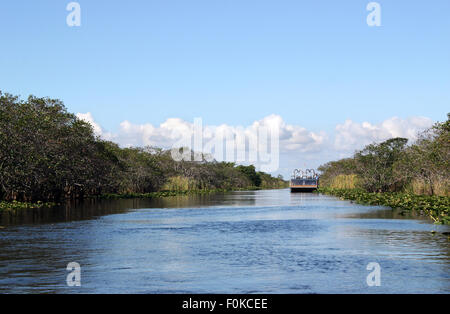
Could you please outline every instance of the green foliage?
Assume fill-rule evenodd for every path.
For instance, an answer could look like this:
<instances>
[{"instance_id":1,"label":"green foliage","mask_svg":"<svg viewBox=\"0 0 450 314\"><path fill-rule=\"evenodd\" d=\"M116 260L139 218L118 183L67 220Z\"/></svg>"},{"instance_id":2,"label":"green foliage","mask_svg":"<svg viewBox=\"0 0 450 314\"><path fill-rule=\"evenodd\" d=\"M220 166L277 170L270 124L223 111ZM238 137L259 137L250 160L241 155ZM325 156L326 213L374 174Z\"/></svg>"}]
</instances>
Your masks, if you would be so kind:
<instances>
[{"instance_id":1,"label":"green foliage","mask_svg":"<svg viewBox=\"0 0 450 314\"><path fill-rule=\"evenodd\" d=\"M10 202L8 202L0 201L0 212L3 211L11 211L25 209L34 209L46 207L52 207L56 205L55 203L49 203L51 202L44 203L39 201L35 203L21 202L14 201Z\"/></svg>"},{"instance_id":2,"label":"green foliage","mask_svg":"<svg viewBox=\"0 0 450 314\"><path fill-rule=\"evenodd\" d=\"M332 186L335 182L335 177L341 176L354 175L356 166L355 160L352 158L345 158L347 159L342 159L338 161L332 161L325 164L319 167L318 169L321 173L320 180L321 185L326 186Z\"/></svg>"},{"instance_id":3,"label":"green foliage","mask_svg":"<svg viewBox=\"0 0 450 314\"><path fill-rule=\"evenodd\" d=\"M450 174L450 119L445 122L441 123L437 123L431 128L420 134L419 138L415 144L407 148L401 159L394 165L394 170L397 176L407 182L414 191L418 185L422 193L432 195L440 195L449 196Z\"/></svg>"},{"instance_id":4,"label":"green foliage","mask_svg":"<svg viewBox=\"0 0 450 314\"><path fill-rule=\"evenodd\" d=\"M237 169L241 172L251 181L252 185L256 187L260 187L262 182L262 180L260 174L257 173L255 167L252 165L248 166L238 166Z\"/></svg>"},{"instance_id":5,"label":"green foliage","mask_svg":"<svg viewBox=\"0 0 450 314\"><path fill-rule=\"evenodd\" d=\"M276 178L272 176L269 174L262 172L258 172L258 174L261 179L261 183L260 187L264 189L278 189L285 188L289 187L289 183L288 181L284 181L283 177L281 175Z\"/></svg>"},{"instance_id":6,"label":"green foliage","mask_svg":"<svg viewBox=\"0 0 450 314\"><path fill-rule=\"evenodd\" d=\"M104 175L112 167L105 153L104 143L95 138L90 125L78 119L72 114L68 113L61 101L45 98L38 98L30 96L27 101L22 101L12 95L0 93L0 187L2 198L12 200L22 200L29 201L39 199L57 199L63 195L80 196L86 193L97 193L102 186L107 184L109 177Z\"/></svg>"},{"instance_id":7,"label":"green foliage","mask_svg":"<svg viewBox=\"0 0 450 314\"><path fill-rule=\"evenodd\" d=\"M377 144L368 145L362 150L355 153L353 157L325 164L318 169L322 172L321 178L322 192L332 194L347 199L369 204L376 204L407 209L414 209L427 214L436 222L449 224L448 211L450 206L449 202L450 172L450 113L446 122L436 124L431 128L420 134L418 140L411 145L407 146L407 140L402 138L396 138Z\"/></svg>"},{"instance_id":8,"label":"green foliage","mask_svg":"<svg viewBox=\"0 0 450 314\"><path fill-rule=\"evenodd\" d=\"M95 136L91 125L78 119L75 115L68 113L62 102L54 99L30 97L26 100L0 92L0 200L32 202L71 198L73 199L106 194L115 195L136 195L152 197L173 192L180 193L184 191L211 191L240 189L258 187L281 187L284 181L256 171L254 166L238 166L224 162L188 161L174 162L170 151L152 147L138 148L120 148L117 144L101 140Z\"/></svg>"},{"instance_id":9,"label":"green foliage","mask_svg":"<svg viewBox=\"0 0 450 314\"><path fill-rule=\"evenodd\" d=\"M392 191L398 183L397 177L394 175L393 166L401 157L405 149L408 140L404 138L393 138L379 144L373 144L366 146L363 150L356 153L354 158L356 167L355 171L359 178L360 178L362 187L369 192L383 192Z\"/></svg>"},{"instance_id":10,"label":"green foliage","mask_svg":"<svg viewBox=\"0 0 450 314\"><path fill-rule=\"evenodd\" d=\"M353 157L327 163L318 168L321 172L321 185L325 187L341 187L339 181L346 176L355 176L355 186L344 186L348 188L358 187L370 192L393 192L408 191L420 194L450 196L450 119L442 123L437 123L431 128L421 133L417 141L411 145L407 145L407 140L402 138L394 138L381 143L375 143L367 146L362 150L355 153Z\"/></svg>"},{"instance_id":11,"label":"green foliage","mask_svg":"<svg viewBox=\"0 0 450 314\"><path fill-rule=\"evenodd\" d=\"M99 197L105 199L123 199L146 198L157 198L168 197L188 195L208 194L219 193L225 193L230 191L239 190L244 190L239 188L231 189L232 190L224 189L200 190L171 190L155 192L147 193L135 193L113 194L104 194Z\"/></svg>"}]
</instances>

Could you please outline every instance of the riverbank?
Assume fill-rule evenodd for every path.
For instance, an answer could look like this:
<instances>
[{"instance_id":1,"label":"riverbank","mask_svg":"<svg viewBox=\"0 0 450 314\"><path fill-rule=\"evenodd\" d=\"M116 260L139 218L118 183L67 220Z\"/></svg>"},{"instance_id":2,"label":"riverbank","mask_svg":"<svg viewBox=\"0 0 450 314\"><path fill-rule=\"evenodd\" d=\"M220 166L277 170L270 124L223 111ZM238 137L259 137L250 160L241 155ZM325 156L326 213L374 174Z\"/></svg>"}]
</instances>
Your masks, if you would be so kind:
<instances>
[{"instance_id":1,"label":"riverbank","mask_svg":"<svg viewBox=\"0 0 450 314\"><path fill-rule=\"evenodd\" d=\"M418 195L406 193L400 193L396 192L392 193L370 193L360 189L346 189L324 188L320 188L318 192L324 194L336 196L344 200L350 200L359 204L370 205L380 205L403 210L414 211L422 215L428 216L437 224L450 224L449 212L450 206L450 197L442 196L434 196Z\"/></svg>"},{"instance_id":2,"label":"riverbank","mask_svg":"<svg viewBox=\"0 0 450 314\"><path fill-rule=\"evenodd\" d=\"M257 187L249 187L247 188L220 189L202 190L191 190L169 191L165 191L145 193L132 193L110 194L104 194L98 197L104 199L123 199L144 198L155 198L168 197L188 195L209 194L221 193L225 193L235 191L250 191L263 190L263 188Z\"/></svg>"},{"instance_id":3,"label":"riverbank","mask_svg":"<svg viewBox=\"0 0 450 314\"><path fill-rule=\"evenodd\" d=\"M252 186L245 188L219 189L201 190L191 190L169 191L164 191L145 193L126 193L116 194L110 193L104 194L97 196L91 196L85 198L90 199L96 198L101 199L149 199L171 197L177 196L194 195L208 194L225 193L236 191L247 191L270 190ZM57 205L57 203L49 202L35 202L37 203L12 201L13 202L0 201L0 212L2 211L26 209L37 209L45 207L52 207Z\"/></svg>"},{"instance_id":4,"label":"riverbank","mask_svg":"<svg viewBox=\"0 0 450 314\"><path fill-rule=\"evenodd\" d=\"M45 207L52 207L56 205L56 203L48 202L37 202L35 203L25 202L11 201L13 202L0 201L0 212L5 211L11 210L26 209L37 209Z\"/></svg>"}]
</instances>

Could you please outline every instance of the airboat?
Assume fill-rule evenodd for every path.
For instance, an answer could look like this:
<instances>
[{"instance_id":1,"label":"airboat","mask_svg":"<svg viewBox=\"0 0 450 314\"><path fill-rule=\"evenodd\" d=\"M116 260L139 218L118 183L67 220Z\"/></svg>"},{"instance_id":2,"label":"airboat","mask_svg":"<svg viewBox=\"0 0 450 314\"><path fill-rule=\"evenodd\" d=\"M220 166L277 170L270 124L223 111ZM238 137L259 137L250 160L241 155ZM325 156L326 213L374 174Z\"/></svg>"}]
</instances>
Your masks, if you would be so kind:
<instances>
[{"instance_id":1,"label":"airboat","mask_svg":"<svg viewBox=\"0 0 450 314\"><path fill-rule=\"evenodd\" d=\"M308 169L305 171L299 169L295 169L290 182L290 188L292 193L311 192L316 191L319 187L319 175L312 169Z\"/></svg>"}]
</instances>

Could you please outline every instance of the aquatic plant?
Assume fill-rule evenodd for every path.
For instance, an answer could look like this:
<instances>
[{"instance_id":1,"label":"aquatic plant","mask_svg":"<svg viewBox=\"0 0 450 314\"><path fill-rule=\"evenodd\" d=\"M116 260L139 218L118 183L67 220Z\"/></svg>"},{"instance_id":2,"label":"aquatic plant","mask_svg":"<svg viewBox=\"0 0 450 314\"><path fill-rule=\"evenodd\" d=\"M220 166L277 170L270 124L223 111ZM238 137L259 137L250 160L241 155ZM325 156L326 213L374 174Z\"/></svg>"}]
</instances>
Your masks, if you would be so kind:
<instances>
[{"instance_id":1,"label":"aquatic plant","mask_svg":"<svg viewBox=\"0 0 450 314\"><path fill-rule=\"evenodd\" d=\"M10 202L0 201L0 211L6 211L22 209L34 209L46 207L52 207L56 205L55 203L51 203L47 202L48 203L38 202L35 203L23 202L14 201Z\"/></svg>"},{"instance_id":2,"label":"aquatic plant","mask_svg":"<svg viewBox=\"0 0 450 314\"><path fill-rule=\"evenodd\" d=\"M220 193L225 193L233 191L242 191L257 190L261 190L261 188L255 187L251 187L247 188L243 188L217 189L212 189L208 190L204 189L190 190L179 190L177 191L169 190L157 192L143 193L133 193L111 194L112 193L100 195L100 198L107 199L121 199L144 198L157 198L178 196L189 195L209 194Z\"/></svg>"}]
</instances>

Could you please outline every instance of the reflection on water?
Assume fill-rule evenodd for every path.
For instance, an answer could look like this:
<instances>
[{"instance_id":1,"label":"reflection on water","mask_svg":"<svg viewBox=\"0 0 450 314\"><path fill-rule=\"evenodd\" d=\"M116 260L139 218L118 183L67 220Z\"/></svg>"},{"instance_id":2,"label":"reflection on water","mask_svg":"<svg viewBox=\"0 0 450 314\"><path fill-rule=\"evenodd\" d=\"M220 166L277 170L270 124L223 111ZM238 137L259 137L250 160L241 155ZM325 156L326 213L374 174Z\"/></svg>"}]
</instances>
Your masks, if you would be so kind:
<instances>
[{"instance_id":1,"label":"reflection on water","mask_svg":"<svg viewBox=\"0 0 450 314\"><path fill-rule=\"evenodd\" d=\"M31 224L46 223L65 222L77 220L85 220L112 214L124 213L133 210L145 208L163 208L167 209L174 208L205 207L214 205L220 203L230 206L247 205L252 205L255 203L254 199L234 199L224 194L205 194L201 195L180 196L154 199L107 199L103 200L93 199L88 199L83 201L69 202L53 208L30 209L0 212L0 226L4 226L18 224Z\"/></svg>"},{"instance_id":2,"label":"reflection on water","mask_svg":"<svg viewBox=\"0 0 450 314\"><path fill-rule=\"evenodd\" d=\"M328 196L312 194L290 194L288 190L274 190L174 197L151 200L94 200L47 209L2 213L0 219L0 266L0 292L37 293L308 293L450 293L450 246L447 236L441 234L449 227L432 225L427 220L381 207L362 206ZM82 288L66 287L66 264L77 261L82 267ZM378 262L382 268L382 286L368 288L366 282L367 272L366 267L369 262Z\"/></svg>"}]
</instances>

